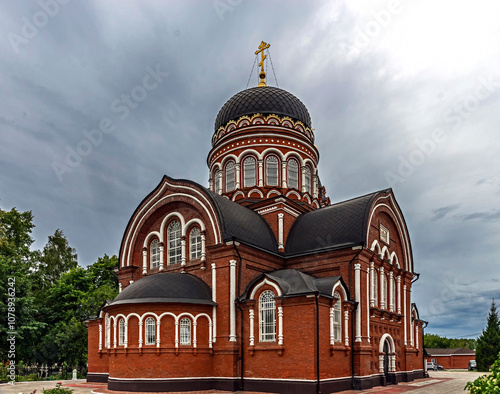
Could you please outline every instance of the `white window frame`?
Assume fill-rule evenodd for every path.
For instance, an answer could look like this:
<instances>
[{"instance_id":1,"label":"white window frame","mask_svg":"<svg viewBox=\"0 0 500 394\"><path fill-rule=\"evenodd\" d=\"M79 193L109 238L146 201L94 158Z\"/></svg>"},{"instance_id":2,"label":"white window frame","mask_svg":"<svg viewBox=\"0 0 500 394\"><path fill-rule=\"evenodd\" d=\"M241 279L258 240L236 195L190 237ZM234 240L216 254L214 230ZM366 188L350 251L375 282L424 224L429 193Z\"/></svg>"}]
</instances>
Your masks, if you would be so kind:
<instances>
[{"instance_id":1,"label":"white window frame","mask_svg":"<svg viewBox=\"0 0 500 394\"><path fill-rule=\"evenodd\" d=\"M222 172L219 170L214 172L214 192L218 194L220 194L220 193L222 189L220 172Z\"/></svg>"},{"instance_id":2,"label":"white window frame","mask_svg":"<svg viewBox=\"0 0 500 394\"><path fill-rule=\"evenodd\" d=\"M299 166L298 161L292 158L288 162L288 173L287 171L288 179L288 188L299 189ZM292 179L292 175L294 175L293 177ZM292 170L293 167L293 172Z\"/></svg>"},{"instance_id":3,"label":"white window frame","mask_svg":"<svg viewBox=\"0 0 500 394\"><path fill-rule=\"evenodd\" d=\"M225 169L226 181L225 188L226 192L230 192L235 190L235 186L236 182L235 177L235 165L234 161L230 161L226 164Z\"/></svg>"},{"instance_id":4,"label":"white window frame","mask_svg":"<svg viewBox=\"0 0 500 394\"><path fill-rule=\"evenodd\" d=\"M189 318L185 317L181 319L179 324L180 330L180 345L191 345L191 321Z\"/></svg>"},{"instance_id":5,"label":"white window frame","mask_svg":"<svg viewBox=\"0 0 500 394\"><path fill-rule=\"evenodd\" d=\"M279 160L277 156L273 155L269 155L266 159L266 185L271 186L278 186L279 184ZM275 178L275 184L274 182L273 184L274 180Z\"/></svg>"},{"instance_id":6,"label":"white window frame","mask_svg":"<svg viewBox=\"0 0 500 394\"><path fill-rule=\"evenodd\" d=\"M276 342L276 307L275 294L270 290L266 290L261 293L259 300L259 342Z\"/></svg>"},{"instance_id":7,"label":"white window frame","mask_svg":"<svg viewBox=\"0 0 500 394\"><path fill-rule=\"evenodd\" d=\"M310 193L311 193L312 187L312 171L310 166L308 165L305 166L304 179L304 188L305 192Z\"/></svg>"},{"instance_id":8,"label":"white window frame","mask_svg":"<svg viewBox=\"0 0 500 394\"><path fill-rule=\"evenodd\" d=\"M193 227L195 228L191 229L189 238L190 244L189 243L190 249L190 260L199 259L201 258L202 249L201 251L202 244L201 239L201 232L199 228L197 227Z\"/></svg>"},{"instance_id":9,"label":"white window frame","mask_svg":"<svg viewBox=\"0 0 500 394\"><path fill-rule=\"evenodd\" d=\"M256 186L256 161L254 157L252 156L248 156L244 161L243 167L244 177L244 187L249 187Z\"/></svg>"},{"instance_id":10,"label":"white window frame","mask_svg":"<svg viewBox=\"0 0 500 394\"><path fill-rule=\"evenodd\" d=\"M333 335L335 343L342 343L342 311L341 298L339 293L335 291L334 296L336 300L333 310Z\"/></svg>"},{"instance_id":11,"label":"white window frame","mask_svg":"<svg viewBox=\"0 0 500 394\"><path fill-rule=\"evenodd\" d=\"M168 226L167 231L168 253L168 265L176 264L181 262L182 249L181 242L181 226L179 220L173 220Z\"/></svg>"},{"instance_id":12,"label":"white window frame","mask_svg":"<svg viewBox=\"0 0 500 394\"><path fill-rule=\"evenodd\" d=\"M152 317L147 317L145 321L144 328L145 326L145 345L154 345L156 340L156 323L154 318Z\"/></svg>"},{"instance_id":13,"label":"white window frame","mask_svg":"<svg viewBox=\"0 0 500 394\"><path fill-rule=\"evenodd\" d=\"M125 319L121 317L118 323L118 344L121 346L123 346L125 341Z\"/></svg>"},{"instance_id":14,"label":"white window frame","mask_svg":"<svg viewBox=\"0 0 500 394\"><path fill-rule=\"evenodd\" d=\"M150 247L150 269L154 269L159 267L160 259L160 253L159 240L155 239L151 242Z\"/></svg>"}]
</instances>

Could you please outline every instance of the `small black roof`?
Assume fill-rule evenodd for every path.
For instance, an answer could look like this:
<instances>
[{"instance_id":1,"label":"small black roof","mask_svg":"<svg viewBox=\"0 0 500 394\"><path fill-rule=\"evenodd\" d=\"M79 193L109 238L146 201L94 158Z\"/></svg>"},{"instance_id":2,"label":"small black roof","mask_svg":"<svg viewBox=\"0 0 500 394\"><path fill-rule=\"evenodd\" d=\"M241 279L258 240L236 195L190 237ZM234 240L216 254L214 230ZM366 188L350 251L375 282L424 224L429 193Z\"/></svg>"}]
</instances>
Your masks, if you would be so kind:
<instances>
[{"instance_id":1,"label":"small black roof","mask_svg":"<svg viewBox=\"0 0 500 394\"><path fill-rule=\"evenodd\" d=\"M235 120L244 115L252 115L258 113L266 115L273 114L290 117L294 120L298 120L305 124L307 127L311 127L311 119L308 111L305 105L294 95L280 88L267 86L257 87L244 90L236 94L232 97L223 105L218 114L215 123L215 131L226 124L231 120Z\"/></svg>"},{"instance_id":2,"label":"small black roof","mask_svg":"<svg viewBox=\"0 0 500 394\"><path fill-rule=\"evenodd\" d=\"M261 215L243 206L207 189L204 189L207 191L218 211L221 222L221 228L223 241L230 241L234 237L240 241L274 253L278 252L276 240L275 236L268 223Z\"/></svg>"},{"instance_id":3,"label":"small black roof","mask_svg":"<svg viewBox=\"0 0 500 394\"><path fill-rule=\"evenodd\" d=\"M285 254L290 255L315 252L325 250L364 244L366 240L368 221L368 217L372 203L378 195L388 192L391 189L387 189L325 207L300 215L295 221L290 230L286 243Z\"/></svg>"},{"instance_id":4,"label":"small black roof","mask_svg":"<svg viewBox=\"0 0 500 394\"><path fill-rule=\"evenodd\" d=\"M345 289L346 287L340 276L327 277L323 278L318 278L294 269L282 269L262 274L248 285L246 290L240 298L242 300L248 299L249 295L255 284L261 281L263 277L265 277L278 284L282 291L284 297L290 297L294 296L318 293L324 296L332 297L333 288L340 280L342 283Z\"/></svg>"},{"instance_id":5,"label":"small black roof","mask_svg":"<svg viewBox=\"0 0 500 394\"><path fill-rule=\"evenodd\" d=\"M208 304L213 305L215 304L212 300L212 293L210 287L202 280L195 276L185 273L159 273L152 275L143 277L125 288L108 306L136 303L175 303Z\"/></svg>"}]
</instances>

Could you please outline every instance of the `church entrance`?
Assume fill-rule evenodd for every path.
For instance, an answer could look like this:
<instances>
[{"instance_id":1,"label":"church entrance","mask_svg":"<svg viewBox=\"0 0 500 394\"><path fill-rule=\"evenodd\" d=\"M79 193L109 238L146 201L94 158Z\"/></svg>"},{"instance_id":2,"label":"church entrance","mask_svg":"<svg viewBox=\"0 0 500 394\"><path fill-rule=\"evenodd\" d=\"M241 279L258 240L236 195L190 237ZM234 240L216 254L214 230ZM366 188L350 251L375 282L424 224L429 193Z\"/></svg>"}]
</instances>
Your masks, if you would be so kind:
<instances>
[{"instance_id":1,"label":"church entrance","mask_svg":"<svg viewBox=\"0 0 500 394\"><path fill-rule=\"evenodd\" d=\"M379 372L383 374L384 381L385 385L390 384L396 384L396 354L394 342L392 338L389 334L384 334L380 340L379 349Z\"/></svg>"}]
</instances>

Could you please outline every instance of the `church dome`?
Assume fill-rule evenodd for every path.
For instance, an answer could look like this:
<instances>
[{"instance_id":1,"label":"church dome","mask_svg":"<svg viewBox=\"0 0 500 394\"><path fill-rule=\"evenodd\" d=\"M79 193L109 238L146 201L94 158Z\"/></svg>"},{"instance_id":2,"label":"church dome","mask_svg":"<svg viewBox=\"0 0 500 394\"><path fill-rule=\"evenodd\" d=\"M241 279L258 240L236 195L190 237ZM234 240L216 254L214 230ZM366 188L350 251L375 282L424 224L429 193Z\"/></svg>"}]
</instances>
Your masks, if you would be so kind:
<instances>
[{"instance_id":1,"label":"church dome","mask_svg":"<svg viewBox=\"0 0 500 394\"><path fill-rule=\"evenodd\" d=\"M184 273L160 273L144 277L129 285L112 301L110 305L130 304L135 303L154 303L158 302L175 303L206 304L213 304L211 289L204 281L190 274Z\"/></svg>"},{"instance_id":2,"label":"church dome","mask_svg":"<svg viewBox=\"0 0 500 394\"><path fill-rule=\"evenodd\" d=\"M279 116L288 117L300 121L307 127L311 128L311 119L308 111L305 105L296 97L292 94L282 89L269 86L261 86L244 90L236 94L232 97L223 105L218 114L215 123L215 131L226 124L231 120L235 120L242 116L259 113L264 115L275 114Z\"/></svg>"}]
</instances>

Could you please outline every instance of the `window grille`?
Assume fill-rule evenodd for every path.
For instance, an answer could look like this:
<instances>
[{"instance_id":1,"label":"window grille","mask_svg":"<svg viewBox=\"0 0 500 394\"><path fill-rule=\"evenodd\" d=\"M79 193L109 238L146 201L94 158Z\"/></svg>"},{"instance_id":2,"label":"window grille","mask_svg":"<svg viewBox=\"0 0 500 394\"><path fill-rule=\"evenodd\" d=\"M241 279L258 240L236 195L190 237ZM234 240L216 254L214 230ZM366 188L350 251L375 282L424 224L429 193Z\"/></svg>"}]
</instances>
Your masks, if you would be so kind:
<instances>
[{"instance_id":1,"label":"window grille","mask_svg":"<svg viewBox=\"0 0 500 394\"><path fill-rule=\"evenodd\" d=\"M150 262L151 268L158 268L159 266L160 254L159 245L159 241L156 239L151 242L150 249Z\"/></svg>"},{"instance_id":2,"label":"window grille","mask_svg":"<svg viewBox=\"0 0 500 394\"><path fill-rule=\"evenodd\" d=\"M168 246L168 257L169 255L168 264L173 264L181 262L181 234L180 223L174 219L169 225L167 230Z\"/></svg>"},{"instance_id":3,"label":"window grille","mask_svg":"<svg viewBox=\"0 0 500 394\"><path fill-rule=\"evenodd\" d=\"M146 320L145 325L145 344L147 345L151 345L155 344L155 321L152 317L148 317Z\"/></svg>"},{"instance_id":4,"label":"window grille","mask_svg":"<svg viewBox=\"0 0 500 394\"><path fill-rule=\"evenodd\" d=\"M180 344L183 345L190 345L191 343L191 323L190 319L186 318L182 318L180 321Z\"/></svg>"},{"instance_id":5,"label":"window grille","mask_svg":"<svg viewBox=\"0 0 500 394\"><path fill-rule=\"evenodd\" d=\"M201 233L199 228L197 227L196 227L191 230L190 235L190 258L193 259L197 259L201 258Z\"/></svg>"},{"instance_id":6,"label":"window grille","mask_svg":"<svg viewBox=\"0 0 500 394\"><path fill-rule=\"evenodd\" d=\"M266 160L266 181L267 185L272 186L278 186L278 161L277 157L273 156L268 156Z\"/></svg>"},{"instance_id":7,"label":"window grille","mask_svg":"<svg viewBox=\"0 0 500 394\"><path fill-rule=\"evenodd\" d=\"M248 187L255 186L256 184L256 172L255 159L252 157L247 157L244 161L244 187Z\"/></svg>"},{"instance_id":8,"label":"window grille","mask_svg":"<svg viewBox=\"0 0 500 394\"><path fill-rule=\"evenodd\" d=\"M291 188L298 189L298 164L296 160L292 159L288 161L288 187Z\"/></svg>"},{"instance_id":9,"label":"window grille","mask_svg":"<svg viewBox=\"0 0 500 394\"><path fill-rule=\"evenodd\" d=\"M276 340L276 307L275 296L272 291L267 290L262 293L259 300L260 326L260 342L270 342Z\"/></svg>"}]
</instances>

